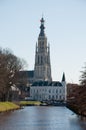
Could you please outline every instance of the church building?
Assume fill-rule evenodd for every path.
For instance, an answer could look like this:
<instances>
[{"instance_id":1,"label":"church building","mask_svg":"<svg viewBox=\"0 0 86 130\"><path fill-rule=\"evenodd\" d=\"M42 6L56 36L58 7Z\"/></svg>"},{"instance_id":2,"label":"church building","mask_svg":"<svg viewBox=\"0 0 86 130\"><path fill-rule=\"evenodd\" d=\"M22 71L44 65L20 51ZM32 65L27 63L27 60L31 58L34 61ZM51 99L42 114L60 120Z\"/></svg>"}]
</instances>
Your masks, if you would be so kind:
<instances>
[{"instance_id":1,"label":"church building","mask_svg":"<svg viewBox=\"0 0 86 130\"><path fill-rule=\"evenodd\" d=\"M50 53L50 46L47 41L47 37L46 37L45 33L44 29L45 31L44 20L42 16L41 20L40 31L38 38L38 42L36 43L35 58L34 73L33 82L30 88L30 95L31 99L41 101L48 100L46 101L51 100L62 101L66 101L66 86L65 76L64 72L62 78L61 82L57 81L52 81L51 70Z\"/></svg>"},{"instance_id":2,"label":"church building","mask_svg":"<svg viewBox=\"0 0 86 130\"><path fill-rule=\"evenodd\" d=\"M36 43L36 49L35 60L34 75L34 81L52 81L51 72L50 56L50 50L49 43L47 46L47 38L44 31L45 27L44 26L44 20L42 17L41 21L40 32L38 39L38 43Z\"/></svg>"}]
</instances>

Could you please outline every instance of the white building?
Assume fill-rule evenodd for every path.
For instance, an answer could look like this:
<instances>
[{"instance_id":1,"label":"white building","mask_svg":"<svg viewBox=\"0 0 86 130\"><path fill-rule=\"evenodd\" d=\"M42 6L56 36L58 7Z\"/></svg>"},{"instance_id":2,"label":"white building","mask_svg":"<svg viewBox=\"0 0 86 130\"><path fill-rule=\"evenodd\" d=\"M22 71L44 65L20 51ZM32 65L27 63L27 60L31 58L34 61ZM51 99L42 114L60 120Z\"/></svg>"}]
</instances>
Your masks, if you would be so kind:
<instances>
[{"instance_id":1,"label":"white building","mask_svg":"<svg viewBox=\"0 0 86 130\"><path fill-rule=\"evenodd\" d=\"M34 82L30 88L30 95L31 99L41 101L49 100L47 101L51 100L49 101L53 100L60 101L66 101L66 84L64 74L63 75L62 82L56 81L48 82L50 81L42 81Z\"/></svg>"}]
</instances>

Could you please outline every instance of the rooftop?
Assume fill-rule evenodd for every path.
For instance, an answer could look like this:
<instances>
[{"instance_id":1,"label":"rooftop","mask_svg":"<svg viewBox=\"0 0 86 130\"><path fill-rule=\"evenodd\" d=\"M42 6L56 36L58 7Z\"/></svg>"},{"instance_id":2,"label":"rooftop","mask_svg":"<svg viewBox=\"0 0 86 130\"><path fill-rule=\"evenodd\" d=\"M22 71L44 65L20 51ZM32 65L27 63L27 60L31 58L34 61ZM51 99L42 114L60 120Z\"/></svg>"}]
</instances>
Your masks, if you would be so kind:
<instances>
[{"instance_id":1,"label":"rooftop","mask_svg":"<svg viewBox=\"0 0 86 130\"><path fill-rule=\"evenodd\" d=\"M35 82L31 85L34 86L51 86L54 87L52 86L62 87L62 83L58 81L51 81L53 82L47 81L38 81L36 82Z\"/></svg>"}]
</instances>

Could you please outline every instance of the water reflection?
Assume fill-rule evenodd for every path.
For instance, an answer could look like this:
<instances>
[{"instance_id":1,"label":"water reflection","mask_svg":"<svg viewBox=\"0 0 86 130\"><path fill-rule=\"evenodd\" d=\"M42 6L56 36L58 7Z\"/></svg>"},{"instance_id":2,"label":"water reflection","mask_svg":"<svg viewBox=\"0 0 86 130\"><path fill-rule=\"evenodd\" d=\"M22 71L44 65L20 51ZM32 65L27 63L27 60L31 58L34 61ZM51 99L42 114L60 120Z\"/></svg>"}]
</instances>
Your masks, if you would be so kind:
<instances>
[{"instance_id":1,"label":"water reflection","mask_svg":"<svg viewBox=\"0 0 86 130\"><path fill-rule=\"evenodd\" d=\"M86 123L85 119L84 121L79 118L69 110L67 108L63 107L27 107L24 109L16 111L3 114L0 115L0 130L86 130Z\"/></svg>"}]
</instances>

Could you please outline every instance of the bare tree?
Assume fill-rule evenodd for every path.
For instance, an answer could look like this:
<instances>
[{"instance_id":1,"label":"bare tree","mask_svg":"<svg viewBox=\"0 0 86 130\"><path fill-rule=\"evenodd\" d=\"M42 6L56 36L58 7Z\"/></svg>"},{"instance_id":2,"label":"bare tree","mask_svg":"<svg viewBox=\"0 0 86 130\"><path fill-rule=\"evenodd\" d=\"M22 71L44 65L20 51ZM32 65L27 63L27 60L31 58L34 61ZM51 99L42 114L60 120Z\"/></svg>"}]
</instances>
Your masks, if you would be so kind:
<instances>
[{"instance_id":1,"label":"bare tree","mask_svg":"<svg viewBox=\"0 0 86 130\"><path fill-rule=\"evenodd\" d=\"M2 50L4 49L0 49L0 96L1 100L8 100L9 98L9 92L11 88L11 86L12 86L17 83L17 81L18 75L17 77L16 73L24 68L23 67L24 64L21 59L20 59L13 54L7 49Z\"/></svg>"}]
</instances>

